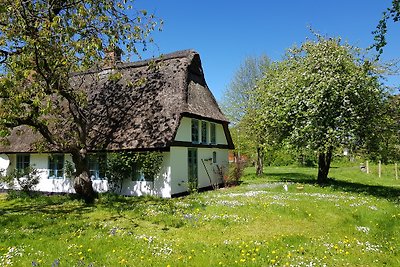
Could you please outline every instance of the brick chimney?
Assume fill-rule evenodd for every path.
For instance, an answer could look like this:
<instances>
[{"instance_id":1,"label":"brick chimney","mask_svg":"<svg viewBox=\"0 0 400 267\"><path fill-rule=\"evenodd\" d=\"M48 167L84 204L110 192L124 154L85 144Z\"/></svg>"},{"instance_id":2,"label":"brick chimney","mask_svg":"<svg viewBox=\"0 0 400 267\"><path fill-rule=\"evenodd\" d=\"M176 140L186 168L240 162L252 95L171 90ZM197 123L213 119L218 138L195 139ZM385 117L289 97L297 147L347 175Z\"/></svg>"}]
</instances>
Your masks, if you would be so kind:
<instances>
[{"instance_id":1,"label":"brick chimney","mask_svg":"<svg viewBox=\"0 0 400 267\"><path fill-rule=\"evenodd\" d=\"M111 67L117 65L115 64L121 63L121 58L123 51L117 46L113 46L108 48L105 50L106 55L105 56L105 66Z\"/></svg>"}]
</instances>

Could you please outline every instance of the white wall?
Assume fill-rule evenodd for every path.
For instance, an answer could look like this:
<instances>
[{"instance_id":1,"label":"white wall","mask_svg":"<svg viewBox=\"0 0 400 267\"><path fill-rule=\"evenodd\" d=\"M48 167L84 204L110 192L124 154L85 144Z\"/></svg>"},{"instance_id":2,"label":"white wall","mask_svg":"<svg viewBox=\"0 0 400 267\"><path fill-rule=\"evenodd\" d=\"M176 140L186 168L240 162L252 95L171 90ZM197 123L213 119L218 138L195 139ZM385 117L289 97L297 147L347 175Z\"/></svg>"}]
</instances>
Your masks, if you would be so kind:
<instances>
[{"instance_id":1,"label":"white wall","mask_svg":"<svg viewBox=\"0 0 400 267\"><path fill-rule=\"evenodd\" d=\"M191 142L191 119L186 117L182 117L181 120L180 125L179 125L175 139L175 141L180 141Z\"/></svg>"},{"instance_id":2,"label":"white wall","mask_svg":"<svg viewBox=\"0 0 400 267\"><path fill-rule=\"evenodd\" d=\"M154 182L146 181L137 181L125 180L123 184L121 194L124 195L135 196L150 195L162 197L167 198L171 197L171 188L170 184L171 180L170 154L171 152L163 152L163 162L159 174L155 177Z\"/></svg>"},{"instance_id":3,"label":"white wall","mask_svg":"<svg viewBox=\"0 0 400 267\"><path fill-rule=\"evenodd\" d=\"M75 191L73 188L73 181L65 177L65 173L63 179L49 179L48 162L48 158L49 154L30 154L30 165L38 171L40 177L39 184L35 188L35 190L45 192L55 192L59 193L61 192L70 193L74 193ZM16 168L16 154L9 154L8 156L10 160L10 165L8 169L8 174L11 170ZM65 160L72 162L71 155L65 155Z\"/></svg>"},{"instance_id":4,"label":"white wall","mask_svg":"<svg viewBox=\"0 0 400 267\"><path fill-rule=\"evenodd\" d=\"M162 154L164 158L160 172L160 174L155 178L154 182L146 181L134 181L128 180L124 181L121 194L126 195L138 196L145 195L153 195L163 197L171 197L171 191L170 182L171 178L170 157L170 152L166 152ZM49 154L42 153L44 154L30 154L30 163L33 168L37 169L40 175L40 179L39 183L34 190L45 192L70 193L75 193L73 186L73 179L66 178L64 173L64 179L49 179L48 159ZM93 180L92 182L94 190L98 192L107 192L109 189L108 180ZM16 154L9 154L10 164L8 171L16 168ZM72 159L70 155L66 153L65 157L65 161L70 161L72 164Z\"/></svg>"},{"instance_id":5,"label":"white wall","mask_svg":"<svg viewBox=\"0 0 400 267\"><path fill-rule=\"evenodd\" d=\"M200 188L209 186L212 184L221 183L223 182L218 172L218 167L227 172L228 164L228 149L208 148L197 147L198 155L198 187ZM171 147L171 161L170 159L171 167L171 194L176 194L188 191L188 147ZM183 117L182 119L175 138L175 141L191 142L191 118ZM216 144L221 145L226 145L228 144L222 124L216 123ZM212 163L213 152L217 152L217 163ZM208 122L208 131L209 137L206 139L210 141L210 122ZM199 140L201 140L201 127L199 127ZM203 166L202 158L205 161Z\"/></svg>"},{"instance_id":6,"label":"white wall","mask_svg":"<svg viewBox=\"0 0 400 267\"><path fill-rule=\"evenodd\" d=\"M188 190L188 153L186 147L171 147L170 149L171 159L170 157L171 179L171 194L175 194L189 191Z\"/></svg>"},{"instance_id":7,"label":"white wall","mask_svg":"<svg viewBox=\"0 0 400 267\"><path fill-rule=\"evenodd\" d=\"M198 148L198 187L201 188L210 186L212 184L218 184L223 182L218 172L218 167L225 171L228 169L228 149L206 148ZM170 163L171 169L171 195L189 191L188 190L188 147L171 147L171 159ZM212 163L212 158L214 150L217 154L217 159L216 163ZM204 166L201 160L204 159ZM207 169L209 176L207 174L206 169Z\"/></svg>"}]
</instances>

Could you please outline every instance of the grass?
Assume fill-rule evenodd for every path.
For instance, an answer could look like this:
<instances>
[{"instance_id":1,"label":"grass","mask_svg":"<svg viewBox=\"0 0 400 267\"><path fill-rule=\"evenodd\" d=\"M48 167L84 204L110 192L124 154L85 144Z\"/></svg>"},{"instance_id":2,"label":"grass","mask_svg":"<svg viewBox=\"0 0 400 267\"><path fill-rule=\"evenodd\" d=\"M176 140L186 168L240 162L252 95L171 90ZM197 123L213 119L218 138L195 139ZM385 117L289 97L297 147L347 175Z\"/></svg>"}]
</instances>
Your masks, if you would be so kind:
<instances>
[{"instance_id":1,"label":"grass","mask_svg":"<svg viewBox=\"0 0 400 267\"><path fill-rule=\"evenodd\" d=\"M263 178L254 177L252 169L247 169L244 181L240 186L192 195L184 198L162 199L148 197L130 198L108 195L103 195L94 205L88 206L67 196L41 196L34 198L20 198L8 200L5 194L0 195L0 266L244 266L400 266L400 260L400 182L389 175L378 179L375 174L363 174L358 167L333 167L329 176L333 178L325 188L314 185L316 169L291 167L266 168Z\"/></svg>"}]
</instances>

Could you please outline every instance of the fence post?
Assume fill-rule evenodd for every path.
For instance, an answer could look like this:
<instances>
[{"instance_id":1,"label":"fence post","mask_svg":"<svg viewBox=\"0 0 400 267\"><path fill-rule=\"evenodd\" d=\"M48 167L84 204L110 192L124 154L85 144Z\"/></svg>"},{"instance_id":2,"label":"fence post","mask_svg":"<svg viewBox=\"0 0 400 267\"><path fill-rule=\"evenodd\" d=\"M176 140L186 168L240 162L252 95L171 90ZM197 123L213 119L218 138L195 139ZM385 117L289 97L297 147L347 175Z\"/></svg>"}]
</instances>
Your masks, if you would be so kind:
<instances>
[{"instance_id":1,"label":"fence post","mask_svg":"<svg viewBox=\"0 0 400 267\"><path fill-rule=\"evenodd\" d=\"M396 162L395 164L395 177L397 181L398 179L398 167Z\"/></svg>"},{"instance_id":2,"label":"fence post","mask_svg":"<svg viewBox=\"0 0 400 267\"><path fill-rule=\"evenodd\" d=\"M368 175L369 173L369 162L367 159L366 164L366 171Z\"/></svg>"},{"instance_id":3,"label":"fence post","mask_svg":"<svg viewBox=\"0 0 400 267\"><path fill-rule=\"evenodd\" d=\"M379 178L381 178L381 170L382 172L381 167L381 160L379 160L378 167L378 171L379 175L378 173Z\"/></svg>"}]
</instances>

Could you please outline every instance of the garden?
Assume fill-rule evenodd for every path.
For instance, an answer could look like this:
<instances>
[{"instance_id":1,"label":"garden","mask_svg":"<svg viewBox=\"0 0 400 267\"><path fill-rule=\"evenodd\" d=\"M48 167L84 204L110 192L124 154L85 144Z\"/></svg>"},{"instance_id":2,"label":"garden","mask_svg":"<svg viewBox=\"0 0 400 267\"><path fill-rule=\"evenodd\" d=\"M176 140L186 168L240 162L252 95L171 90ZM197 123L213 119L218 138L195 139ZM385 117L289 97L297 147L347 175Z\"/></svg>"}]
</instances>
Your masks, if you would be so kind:
<instances>
[{"instance_id":1,"label":"garden","mask_svg":"<svg viewBox=\"0 0 400 267\"><path fill-rule=\"evenodd\" d=\"M0 266L192 266L400 266L400 226L400 180L396 180L385 168L380 179L372 164L370 174L361 171L359 165L341 165L331 167L329 183L322 187L316 184L316 169L309 167L266 167L262 177L254 176L254 168L246 168L242 183L238 186L192 194L185 197L166 199L150 197L126 197L104 194L91 206L74 197L61 195L27 197L5 193L0 195ZM384 166L389 170L394 166Z\"/></svg>"}]
</instances>

